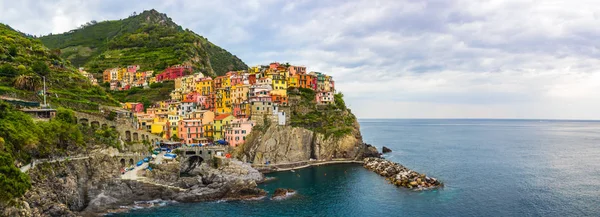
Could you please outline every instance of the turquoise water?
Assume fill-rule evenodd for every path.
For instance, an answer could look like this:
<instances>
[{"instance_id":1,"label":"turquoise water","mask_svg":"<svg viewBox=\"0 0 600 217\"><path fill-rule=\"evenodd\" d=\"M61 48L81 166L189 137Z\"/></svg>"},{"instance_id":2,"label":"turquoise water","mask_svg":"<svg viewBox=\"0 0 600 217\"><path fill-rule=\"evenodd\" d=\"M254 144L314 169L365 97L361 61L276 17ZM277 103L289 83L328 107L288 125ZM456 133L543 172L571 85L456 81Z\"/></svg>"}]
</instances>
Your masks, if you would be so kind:
<instances>
[{"instance_id":1,"label":"turquoise water","mask_svg":"<svg viewBox=\"0 0 600 217\"><path fill-rule=\"evenodd\" d=\"M118 216L600 216L600 122L499 120L360 120L364 141L380 147L385 145L394 151L385 157L418 171L440 179L447 185L444 189L434 191L418 192L397 188L389 184L381 177L356 165L331 165L267 175L278 177L277 181L261 185L265 190L272 192L279 187L296 189L299 194L286 200L274 201L267 199L256 201L214 202L187 204L180 203L161 207L133 211Z\"/></svg>"}]
</instances>

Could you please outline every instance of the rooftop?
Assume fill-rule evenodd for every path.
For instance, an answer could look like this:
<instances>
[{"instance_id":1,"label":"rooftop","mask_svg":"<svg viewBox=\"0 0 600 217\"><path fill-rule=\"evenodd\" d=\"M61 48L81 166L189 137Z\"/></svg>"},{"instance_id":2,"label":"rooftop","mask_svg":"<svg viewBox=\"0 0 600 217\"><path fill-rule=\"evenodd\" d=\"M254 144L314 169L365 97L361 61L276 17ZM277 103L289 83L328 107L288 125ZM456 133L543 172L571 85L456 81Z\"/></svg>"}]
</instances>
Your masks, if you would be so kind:
<instances>
[{"instance_id":1,"label":"rooftop","mask_svg":"<svg viewBox=\"0 0 600 217\"><path fill-rule=\"evenodd\" d=\"M216 115L215 120L222 120L232 115L230 114L222 114L217 116Z\"/></svg>"}]
</instances>

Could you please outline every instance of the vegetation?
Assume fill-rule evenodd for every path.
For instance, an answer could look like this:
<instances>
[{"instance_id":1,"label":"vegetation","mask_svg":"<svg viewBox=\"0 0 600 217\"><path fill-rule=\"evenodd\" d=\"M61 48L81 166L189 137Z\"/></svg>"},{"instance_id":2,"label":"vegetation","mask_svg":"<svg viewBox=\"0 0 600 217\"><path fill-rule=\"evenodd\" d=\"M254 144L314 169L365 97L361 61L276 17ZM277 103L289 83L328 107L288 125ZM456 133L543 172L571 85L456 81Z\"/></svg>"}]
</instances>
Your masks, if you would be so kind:
<instances>
[{"instance_id":1,"label":"vegetation","mask_svg":"<svg viewBox=\"0 0 600 217\"><path fill-rule=\"evenodd\" d=\"M48 100L53 104L73 107L74 109L97 108L99 104L116 105L116 101L106 94L102 88L96 87L91 85L88 80L75 70L70 64L48 49L38 40L26 36L1 23L0 25L0 95L23 99L33 101L41 101L42 96L40 91L43 87L43 78L45 78L48 91Z\"/></svg>"},{"instance_id":2,"label":"vegetation","mask_svg":"<svg viewBox=\"0 0 600 217\"><path fill-rule=\"evenodd\" d=\"M10 201L11 199L19 197L25 194L27 190L31 187L30 178L24 173L23 173L13 164L14 160L8 153L0 152L0 202L4 203Z\"/></svg>"},{"instance_id":3,"label":"vegetation","mask_svg":"<svg viewBox=\"0 0 600 217\"><path fill-rule=\"evenodd\" d=\"M347 108L343 99L343 94L339 93L334 96L335 105L317 105L315 99L316 94L312 89L300 88L296 89L292 88L287 92L290 96L290 101L296 101L291 108L291 120L290 122L292 126L306 128L319 133L322 133L328 137L329 136L340 137L352 133L353 131L356 118Z\"/></svg>"},{"instance_id":4,"label":"vegetation","mask_svg":"<svg viewBox=\"0 0 600 217\"><path fill-rule=\"evenodd\" d=\"M123 91L117 91L111 92L114 98L122 102L143 102L145 109L152 105L152 102L170 99L170 94L174 87L174 82L168 81L156 85L152 84L151 88L147 89L140 88L138 87L134 87L129 90Z\"/></svg>"},{"instance_id":5,"label":"vegetation","mask_svg":"<svg viewBox=\"0 0 600 217\"><path fill-rule=\"evenodd\" d=\"M45 45L57 51L61 57L68 59L76 66L85 66L89 72L98 73L107 68L135 64L140 65L143 70L161 71L169 66L184 63L191 64L197 72L201 72L207 75L221 75L230 70L248 69L246 65L240 59L223 49L211 43L207 39L177 25L167 16L154 10L150 10L128 18L120 20L97 22L91 22L78 29L61 34L44 36L40 38Z\"/></svg>"}]
</instances>

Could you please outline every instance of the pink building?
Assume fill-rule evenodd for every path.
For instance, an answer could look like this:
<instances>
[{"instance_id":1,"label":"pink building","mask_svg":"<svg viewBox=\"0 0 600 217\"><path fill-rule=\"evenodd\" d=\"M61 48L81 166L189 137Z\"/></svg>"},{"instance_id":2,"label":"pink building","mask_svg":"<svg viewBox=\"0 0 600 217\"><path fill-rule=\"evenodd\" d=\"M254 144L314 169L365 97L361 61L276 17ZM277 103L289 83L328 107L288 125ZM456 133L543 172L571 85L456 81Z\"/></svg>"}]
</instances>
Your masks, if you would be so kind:
<instances>
[{"instance_id":1,"label":"pink building","mask_svg":"<svg viewBox=\"0 0 600 217\"><path fill-rule=\"evenodd\" d=\"M136 71L139 70L140 66L138 65L131 65L127 66L127 72L132 73L138 72Z\"/></svg>"},{"instance_id":2,"label":"pink building","mask_svg":"<svg viewBox=\"0 0 600 217\"><path fill-rule=\"evenodd\" d=\"M245 118L240 118L242 119L236 119L232 121L230 125L225 131L224 135L225 139L230 145L230 146L235 147L245 142L246 136L251 132L254 125L255 125L254 122Z\"/></svg>"},{"instance_id":3,"label":"pink building","mask_svg":"<svg viewBox=\"0 0 600 217\"><path fill-rule=\"evenodd\" d=\"M184 98L185 101L190 101L194 102L198 104L201 104L201 94L195 91L188 93Z\"/></svg>"},{"instance_id":4,"label":"pink building","mask_svg":"<svg viewBox=\"0 0 600 217\"><path fill-rule=\"evenodd\" d=\"M144 105L141 103L132 103L131 106L131 111L134 113L140 113L144 111Z\"/></svg>"},{"instance_id":5,"label":"pink building","mask_svg":"<svg viewBox=\"0 0 600 217\"><path fill-rule=\"evenodd\" d=\"M290 66L288 69L288 70L290 73L290 75L301 74L306 74L306 67L302 66Z\"/></svg>"},{"instance_id":6,"label":"pink building","mask_svg":"<svg viewBox=\"0 0 600 217\"><path fill-rule=\"evenodd\" d=\"M185 120L180 120L178 124L178 130L177 132L180 139L182 143L187 144L193 144L194 139L198 140L203 137L202 136L203 132L202 129L202 120L200 119L183 119Z\"/></svg>"},{"instance_id":7,"label":"pink building","mask_svg":"<svg viewBox=\"0 0 600 217\"><path fill-rule=\"evenodd\" d=\"M234 86L238 84L243 84L243 76L239 75L235 75L230 78L231 80L231 86Z\"/></svg>"},{"instance_id":8,"label":"pink building","mask_svg":"<svg viewBox=\"0 0 600 217\"><path fill-rule=\"evenodd\" d=\"M334 97L332 92L318 92L316 95L316 100L317 104L333 104L334 102Z\"/></svg>"},{"instance_id":9,"label":"pink building","mask_svg":"<svg viewBox=\"0 0 600 217\"><path fill-rule=\"evenodd\" d=\"M275 63L270 63L269 68L274 69L276 69L281 65L277 62L273 62Z\"/></svg>"}]
</instances>

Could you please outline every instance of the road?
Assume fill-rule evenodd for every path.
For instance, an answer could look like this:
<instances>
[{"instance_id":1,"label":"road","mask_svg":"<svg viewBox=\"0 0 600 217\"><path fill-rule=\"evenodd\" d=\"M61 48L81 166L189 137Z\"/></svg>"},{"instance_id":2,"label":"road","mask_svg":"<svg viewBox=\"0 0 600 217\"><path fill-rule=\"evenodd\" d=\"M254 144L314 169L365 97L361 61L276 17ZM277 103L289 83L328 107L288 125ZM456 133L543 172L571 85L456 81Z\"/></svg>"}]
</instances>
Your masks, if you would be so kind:
<instances>
[{"instance_id":1,"label":"road","mask_svg":"<svg viewBox=\"0 0 600 217\"><path fill-rule=\"evenodd\" d=\"M36 165L37 164L45 162L51 163L56 162L61 162L67 160L74 160L87 159L90 157L88 156L74 156L70 157L64 157L53 159L35 159L34 158L33 163L28 164L20 168L21 172L26 172L30 169Z\"/></svg>"}]
</instances>

